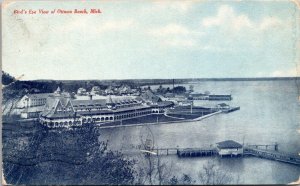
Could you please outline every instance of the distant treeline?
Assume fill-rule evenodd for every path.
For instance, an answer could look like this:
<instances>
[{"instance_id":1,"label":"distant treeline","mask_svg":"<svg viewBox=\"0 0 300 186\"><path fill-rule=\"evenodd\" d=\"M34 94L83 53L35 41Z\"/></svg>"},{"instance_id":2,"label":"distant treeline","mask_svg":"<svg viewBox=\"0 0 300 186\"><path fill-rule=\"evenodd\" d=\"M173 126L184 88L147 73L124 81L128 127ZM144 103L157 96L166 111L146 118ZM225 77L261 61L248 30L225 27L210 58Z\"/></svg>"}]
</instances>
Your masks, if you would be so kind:
<instances>
[{"instance_id":1,"label":"distant treeline","mask_svg":"<svg viewBox=\"0 0 300 186\"><path fill-rule=\"evenodd\" d=\"M192 78L188 80L191 81L266 81L283 80L299 80L300 78L300 77L256 77L258 78L252 77L254 78Z\"/></svg>"},{"instance_id":2,"label":"distant treeline","mask_svg":"<svg viewBox=\"0 0 300 186\"><path fill-rule=\"evenodd\" d=\"M132 87L140 86L153 85L167 84L171 84L173 83L173 79L132 79L128 80L55 80L64 84L80 84L84 85L86 83L93 82L91 83L98 84L104 86L111 86L109 85L118 86L124 84L128 85ZM178 84L182 83L186 83L190 81L192 79L174 79L174 83ZM38 82L49 82L53 80L51 80L35 80Z\"/></svg>"},{"instance_id":3,"label":"distant treeline","mask_svg":"<svg viewBox=\"0 0 300 186\"><path fill-rule=\"evenodd\" d=\"M4 101L11 98L17 98L22 96L28 93L47 93L54 92L58 86L63 90L71 93L72 92L76 93L79 88L84 88L89 92L93 86L98 86L102 89L105 89L110 86L118 87L122 85L127 85L133 88L137 88L141 86L157 85L170 84L178 84L187 83L193 81L255 81L278 80L299 80L300 77L263 78L200 78L178 79L149 79L115 80L45 80L23 81L17 81L14 77L3 71L2 72L2 81L3 85L8 85L3 90L3 99Z\"/></svg>"},{"instance_id":4,"label":"distant treeline","mask_svg":"<svg viewBox=\"0 0 300 186\"><path fill-rule=\"evenodd\" d=\"M118 80L55 80L55 81L64 83L65 84L72 84L74 83L79 84L83 84L87 82L91 82L105 86L114 85L119 85L124 84L138 86L154 85L167 84L172 84L174 80L175 85L176 84L187 83L193 81L262 81L283 80L299 80L300 78L300 77L259 77L257 78L193 78L173 79L138 79ZM34 80L37 82L50 82L54 80L52 80Z\"/></svg>"}]
</instances>

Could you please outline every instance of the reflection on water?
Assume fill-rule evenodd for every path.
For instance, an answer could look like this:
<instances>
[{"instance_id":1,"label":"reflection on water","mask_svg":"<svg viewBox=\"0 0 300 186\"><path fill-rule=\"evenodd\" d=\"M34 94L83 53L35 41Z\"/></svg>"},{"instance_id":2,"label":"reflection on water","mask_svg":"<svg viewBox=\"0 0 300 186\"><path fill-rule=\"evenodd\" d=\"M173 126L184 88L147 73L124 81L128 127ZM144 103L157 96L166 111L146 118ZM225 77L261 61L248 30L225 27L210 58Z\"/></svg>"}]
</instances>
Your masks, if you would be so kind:
<instances>
[{"instance_id":1,"label":"reflection on water","mask_svg":"<svg viewBox=\"0 0 300 186\"><path fill-rule=\"evenodd\" d=\"M266 144L278 142L280 151L297 154L300 150L299 124L300 120L300 105L298 101L298 88L295 81L231 81L224 82L218 81L193 83L195 92L200 92L209 91L215 94L232 94L233 100L227 103L233 106L240 106L242 110L227 114L220 114L204 120L186 123L149 126L154 136L154 143L156 147L201 147L208 146L217 142L230 139L243 143L260 144ZM298 179L300 172L300 167L283 163L262 159L248 157L244 158L222 159L218 161L222 169L231 171L234 174L240 176L240 183L287 183ZM125 128L105 129L101 131L101 139L109 141L110 148L116 150L125 150L141 144L139 138L143 126ZM200 170L208 158L179 159L175 156L168 156L167 159L173 162L180 167L182 172L194 174ZM214 104L219 102L199 101L195 101L195 105L210 104ZM189 87L189 83L183 86Z\"/></svg>"}]
</instances>

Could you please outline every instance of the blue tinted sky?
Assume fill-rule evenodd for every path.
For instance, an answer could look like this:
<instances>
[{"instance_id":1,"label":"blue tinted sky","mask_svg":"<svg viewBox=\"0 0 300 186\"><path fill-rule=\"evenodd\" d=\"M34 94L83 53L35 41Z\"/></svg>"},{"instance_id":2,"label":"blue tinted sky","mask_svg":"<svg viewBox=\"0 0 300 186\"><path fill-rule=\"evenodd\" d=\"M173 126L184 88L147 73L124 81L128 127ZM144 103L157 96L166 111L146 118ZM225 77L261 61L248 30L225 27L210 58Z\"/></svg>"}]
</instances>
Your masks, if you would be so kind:
<instances>
[{"instance_id":1,"label":"blue tinted sky","mask_svg":"<svg viewBox=\"0 0 300 186\"><path fill-rule=\"evenodd\" d=\"M299 9L294 2L290 1L132 1L93 1L89 2L81 1L71 1L62 3L48 1L44 2L28 2L6 3L3 8L3 70L15 76L24 75L24 79L111 79L154 78L202 78L299 76L299 37ZM101 9L102 14L90 15L12 15L14 9L38 9L40 8L49 10L58 9L71 10L83 8L89 9L94 8Z\"/></svg>"}]
</instances>

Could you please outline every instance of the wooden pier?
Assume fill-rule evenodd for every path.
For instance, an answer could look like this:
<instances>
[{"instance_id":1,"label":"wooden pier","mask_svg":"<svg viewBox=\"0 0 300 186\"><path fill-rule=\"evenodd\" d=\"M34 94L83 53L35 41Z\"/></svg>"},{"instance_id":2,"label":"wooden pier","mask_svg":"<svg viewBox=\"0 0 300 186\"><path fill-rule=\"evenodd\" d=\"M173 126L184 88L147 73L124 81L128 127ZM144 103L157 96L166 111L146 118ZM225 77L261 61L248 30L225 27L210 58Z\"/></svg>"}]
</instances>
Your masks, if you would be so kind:
<instances>
[{"instance_id":1,"label":"wooden pier","mask_svg":"<svg viewBox=\"0 0 300 186\"><path fill-rule=\"evenodd\" d=\"M216 148L179 148L155 148L151 151L153 152L157 155L176 155L179 157L202 157L209 156L218 155L218 152Z\"/></svg>"},{"instance_id":2,"label":"wooden pier","mask_svg":"<svg viewBox=\"0 0 300 186\"><path fill-rule=\"evenodd\" d=\"M218 152L216 148L203 149L197 148L189 148L187 149L178 149L177 153L178 157L198 157L213 156L218 154Z\"/></svg>"},{"instance_id":3,"label":"wooden pier","mask_svg":"<svg viewBox=\"0 0 300 186\"><path fill-rule=\"evenodd\" d=\"M178 150L178 148L154 148L156 149L151 150L157 154L155 155L173 155L177 154Z\"/></svg>"},{"instance_id":4,"label":"wooden pier","mask_svg":"<svg viewBox=\"0 0 300 186\"><path fill-rule=\"evenodd\" d=\"M240 108L240 107L232 107L228 109L226 109L222 112L227 113L233 112L241 109Z\"/></svg>"},{"instance_id":5,"label":"wooden pier","mask_svg":"<svg viewBox=\"0 0 300 186\"><path fill-rule=\"evenodd\" d=\"M300 165L300 157L295 155L288 154L276 151L260 149L256 148L246 147L245 146L243 155L249 155L261 158L263 158L278 161L292 164L299 165Z\"/></svg>"},{"instance_id":6,"label":"wooden pier","mask_svg":"<svg viewBox=\"0 0 300 186\"><path fill-rule=\"evenodd\" d=\"M295 155L287 154L282 152L278 152L278 145L276 142L275 144L261 145L245 145L244 144L242 153L237 155L238 154L232 154L228 156L231 157L235 157L240 156L238 157L251 156L282 162L296 165L300 165L300 157ZM155 148L147 151L151 152L156 155L176 155L180 158L197 157L199 157L218 156L223 157L220 153L219 155L219 149L216 147L211 147L207 148Z\"/></svg>"},{"instance_id":7,"label":"wooden pier","mask_svg":"<svg viewBox=\"0 0 300 186\"><path fill-rule=\"evenodd\" d=\"M266 144L268 145L262 144L264 145L260 144L256 144L254 145L250 144L250 145L248 144L244 147L246 147L258 149L271 150L278 151L278 143L273 143L275 144Z\"/></svg>"}]
</instances>

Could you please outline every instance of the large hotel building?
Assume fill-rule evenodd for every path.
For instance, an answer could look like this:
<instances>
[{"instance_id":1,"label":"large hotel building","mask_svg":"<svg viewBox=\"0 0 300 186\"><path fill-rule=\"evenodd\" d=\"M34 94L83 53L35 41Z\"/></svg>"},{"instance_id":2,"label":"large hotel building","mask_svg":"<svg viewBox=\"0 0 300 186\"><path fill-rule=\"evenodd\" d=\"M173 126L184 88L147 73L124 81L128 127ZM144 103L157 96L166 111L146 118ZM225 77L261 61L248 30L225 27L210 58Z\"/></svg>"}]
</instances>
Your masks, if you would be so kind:
<instances>
[{"instance_id":1,"label":"large hotel building","mask_svg":"<svg viewBox=\"0 0 300 186\"><path fill-rule=\"evenodd\" d=\"M173 107L175 103L168 101L162 101L154 103L146 102L140 98L135 98L122 96L113 98L109 96L105 99L91 100L74 100L69 98L63 97L52 96L48 97L44 108L42 112L40 113L39 118L41 124L47 127L52 128L64 127L79 126L90 123L99 123L119 121L147 115L163 113L165 109Z\"/></svg>"}]
</instances>

